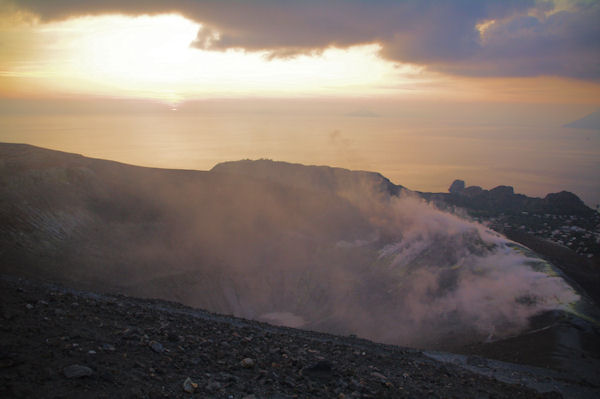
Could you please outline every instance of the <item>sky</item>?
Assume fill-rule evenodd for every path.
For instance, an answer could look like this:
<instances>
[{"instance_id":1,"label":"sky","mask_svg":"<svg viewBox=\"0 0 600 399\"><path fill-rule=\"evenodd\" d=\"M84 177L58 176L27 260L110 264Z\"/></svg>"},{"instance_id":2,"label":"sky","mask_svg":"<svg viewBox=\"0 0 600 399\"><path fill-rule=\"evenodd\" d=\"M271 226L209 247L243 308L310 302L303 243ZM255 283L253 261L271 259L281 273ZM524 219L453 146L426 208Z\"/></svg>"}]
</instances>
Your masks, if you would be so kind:
<instances>
[{"instance_id":1,"label":"sky","mask_svg":"<svg viewBox=\"0 0 600 399\"><path fill-rule=\"evenodd\" d=\"M340 115L376 116L393 114L393 109L410 108L428 125L446 109L458 110L464 124L482 124L481 117L467 111L476 110L482 115L496 114L497 109L506 110L502 120L523 123L522 110L530 112L526 123L545 125L549 117L558 127L600 109L600 0L335 0L321 1L265 0L245 1L223 0L129 0L0 0L0 103L5 108L3 129L16 129L8 120L11 110L33 113L50 108L65 113L80 113L102 103L101 109L122 112L121 101L157 104L173 111L185 109L187 103L207 103L203 110L212 109L215 101L235 104L235 110L274 108L291 114L301 104L316 104ZM366 166L379 167L377 163L340 162L333 158L330 163L350 168ZM301 125L312 116L303 105ZM174 161L173 167L188 166ZM153 165L150 158L140 163ZM44 143L53 142L46 134Z\"/></svg>"},{"instance_id":2,"label":"sky","mask_svg":"<svg viewBox=\"0 0 600 399\"><path fill-rule=\"evenodd\" d=\"M254 1L208 0L141 1L87 0L0 0L0 74L4 96L92 95L159 99L175 103L191 99L220 97L411 96L462 98L480 98L493 95L499 84L517 91L520 86L527 86L521 101L544 101L543 87L555 93L577 91L578 102L597 104L600 73L600 5L597 1L462 0L450 1L423 0L389 1L334 0L324 1L258 0Z\"/></svg>"}]
</instances>

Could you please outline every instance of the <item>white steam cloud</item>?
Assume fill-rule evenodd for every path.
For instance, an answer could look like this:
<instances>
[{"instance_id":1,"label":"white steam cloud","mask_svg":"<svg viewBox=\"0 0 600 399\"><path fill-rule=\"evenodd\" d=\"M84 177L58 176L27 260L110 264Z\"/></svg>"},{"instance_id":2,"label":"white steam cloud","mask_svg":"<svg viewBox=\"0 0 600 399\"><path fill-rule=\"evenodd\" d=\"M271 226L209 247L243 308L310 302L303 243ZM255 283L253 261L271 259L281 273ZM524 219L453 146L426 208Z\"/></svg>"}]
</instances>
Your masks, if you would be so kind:
<instances>
[{"instance_id":1,"label":"white steam cloud","mask_svg":"<svg viewBox=\"0 0 600 399\"><path fill-rule=\"evenodd\" d=\"M236 292L235 299L228 305L234 314L278 324L344 334L352 334L382 342L421 347L450 347L477 341L502 338L521 332L528 327L528 318L543 311L563 308L580 298L562 278L548 272L549 264L520 250L517 245L480 225L439 210L406 192L397 198L380 189L380 180L373 175L366 175L352 182L335 179L339 184L331 186L337 198L352 205L348 211L360 216L361 224L346 226L343 219L331 219L326 215L312 215L309 228L303 231L279 230L276 239L270 241L258 257L244 253L243 259L229 276L228 287ZM317 171L307 180L294 170L294 179L289 180L285 172L271 175L261 169L259 177L304 187L321 188L313 194L325 196L324 177ZM336 203L324 207L326 211L336 209ZM229 250L234 252L240 249L234 244ZM241 173L256 175L254 170ZM331 233L322 235L324 228ZM271 208L268 213L279 211ZM258 212L256 218L264 217Z\"/></svg>"}]
</instances>

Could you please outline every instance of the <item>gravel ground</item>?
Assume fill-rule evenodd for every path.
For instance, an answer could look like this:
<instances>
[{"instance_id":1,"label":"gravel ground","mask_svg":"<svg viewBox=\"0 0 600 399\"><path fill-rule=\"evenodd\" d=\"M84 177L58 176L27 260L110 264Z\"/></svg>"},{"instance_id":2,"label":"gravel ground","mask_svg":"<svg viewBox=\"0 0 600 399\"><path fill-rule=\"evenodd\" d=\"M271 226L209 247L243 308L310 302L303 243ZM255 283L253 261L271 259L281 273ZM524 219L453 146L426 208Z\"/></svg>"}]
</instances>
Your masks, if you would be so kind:
<instances>
[{"instance_id":1,"label":"gravel ground","mask_svg":"<svg viewBox=\"0 0 600 399\"><path fill-rule=\"evenodd\" d=\"M342 337L280 327L211 313L160 300L148 300L71 290L48 284L6 277L0 278L0 397L77 398L260 398L548 398L562 397L555 391L541 393L518 384L509 384L424 355L419 351L374 343L353 337Z\"/></svg>"}]
</instances>

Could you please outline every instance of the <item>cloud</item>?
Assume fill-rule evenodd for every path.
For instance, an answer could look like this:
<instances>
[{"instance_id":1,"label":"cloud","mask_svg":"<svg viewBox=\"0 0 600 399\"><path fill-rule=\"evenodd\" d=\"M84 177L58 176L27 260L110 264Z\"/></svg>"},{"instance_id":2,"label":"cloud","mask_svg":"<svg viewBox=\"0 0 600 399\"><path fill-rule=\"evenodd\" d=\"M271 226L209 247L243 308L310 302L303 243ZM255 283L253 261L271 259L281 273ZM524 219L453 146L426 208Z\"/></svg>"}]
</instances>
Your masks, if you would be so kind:
<instances>
[{"instance_id":1,"label":"cloud","mask_svg":"<svg viewBox=\"0 0 600 399\"><path fill-rule=\"evenodd\" d=\"M552 75L591 79L600 79L600 2L569 0L555 3L550 0L484 0L474 1L408 0L402 1L332 0L326 1L258 0L250 2L227 0L122 1L36 0L14 0L19 6L37 14L43 19L58 19L76 15L108 13L143 14L177 12L201 23L203 27L192 45L205 49L219 50L242 48L251 51L267 51L273 58L318 52L330 46L343 47L369 43L381 43L383 57L393 61L426 65L432 69L459 75L496 76L525 76Z\"/></svg>"},{"instance_id":2,"label":"cloud","mask_svg":"<svg viewBox=\"0 0 600 399\"><path fill-rule=\"evenodd\" d=\"M598 79L600 75L600 23L600 1L588 6L582 6L575 10L562 10L544 17L521 15L499 23L494 23L483 33L479 51L462 61L454 64L442 64L440 68L451 72L479 75L531 76L536 75L554 75L593 79ZM474 67L469 67L466 63L472 63Z\"/></svg>"}]
</instances>

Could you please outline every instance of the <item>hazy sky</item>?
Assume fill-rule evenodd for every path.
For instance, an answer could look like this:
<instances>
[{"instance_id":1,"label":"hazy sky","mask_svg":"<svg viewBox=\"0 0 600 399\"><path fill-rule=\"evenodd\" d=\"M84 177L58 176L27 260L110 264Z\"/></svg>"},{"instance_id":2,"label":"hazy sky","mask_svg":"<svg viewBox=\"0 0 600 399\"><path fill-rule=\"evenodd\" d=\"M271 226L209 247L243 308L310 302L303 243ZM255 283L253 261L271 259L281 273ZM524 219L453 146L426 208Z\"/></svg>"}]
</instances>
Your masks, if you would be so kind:
<instances>
[{"instance_id":1,"label":"hazy sky","mask_svg":"<svg viewBox=\"0 0 600 399\"><path fill-rule=\"evenodd\" d=\"M570 180L589 201L600 200L599 172L600 147L598 133L560 130L561 126L600 108L600 1L588 0L265 0L245 1L223 0L0 0L0 109L0 141L20 141L147 165L208 168L208 162L182 162L192 155L182 153L194 134L208 135L214 144L224 135L236 136L237 150L229 152L235 143L220 142L218 156L199 146L187 149L199 158L214 161L262 156L284 160L378 170L402 184L423 181L438 182L410 187L425 190L446 186L453 175L484 186L514 183L506 178L531 182L519 187L524 192L541 195L543 190L563 189ZM142 107L145 115L154 112L148 101L160 108L184 111L188 102L187 115L218 113L219 123L180 118L174 123L166 116L155 123L109 121L97 118L73 119L72 114L91 113L123 114ZM513 140L497 150L498 164L485 164L487 173L457 175L472 160L484 158L453 138L468 135L472 149L495 145L493 140ZM410 174L390 153L384 164L382 153L409 137L415 145L409 156L430 161L427 165L412 162ZM535 188L547 166L533 166L528 151L539 157L541 148L549 155L548 164L568 171L544 176L544 186ZM165 163L154 157L134 148L160 145L180 139ZM294 152L304 131L322 145L301 156ZM353 157L329 158L332 141L340 148L354 142ZM85 139L100 125L112 128L101 145ZM47 119L18 115L48 113L48 109L71 117ZM127 145L115 140L127 128L138 138ZM485 179L500 170L512 169L514 174ZM227 119L228 100L235 105L235 118ZM347 120L325 120L331 115L354 117ZM143 105L123 104L122 100L144 101ZM456 154L450 165L458 170L448 169L448 153ZM260 119L243 116L252 111L261 115ZM285 119L270 118L273 113L286 114ZM380 117L372 123L356 117ZM157 133L156 126L164 126L164 133ZM417 142L417 138L427 136L429 141ZM249 130L261 136L244 135Z\"/></svg>"},{"instance_id":2,"label":"hazy sky","mask_svg":"<svg viewBox=\"0 0 600 399\"><path fill-rule=\"evenodd\" d=\"M543 1L527 0L418 0L338 0L320 1L266 0L244 1L222 0L123 1L109 0L0 0L0 76L3 95L11 97L73 95L152 98L174 103L193 98L235 97L370 96L527 101L559 101L599 104L600 54L600 2L568 0Z\"/></svg>"}]
</instances>

